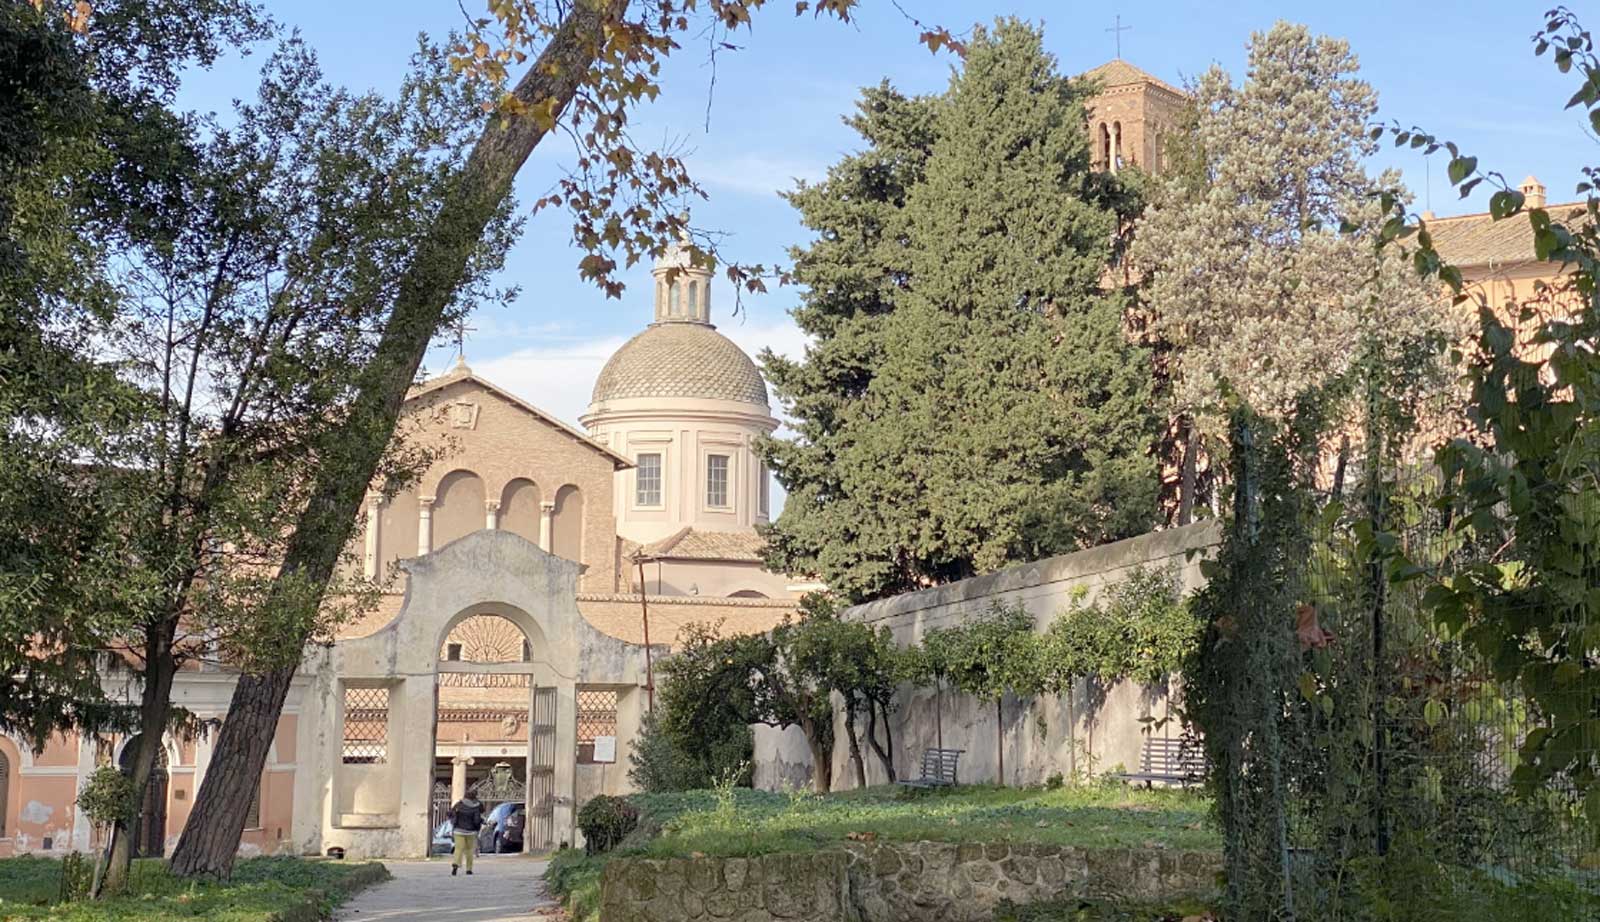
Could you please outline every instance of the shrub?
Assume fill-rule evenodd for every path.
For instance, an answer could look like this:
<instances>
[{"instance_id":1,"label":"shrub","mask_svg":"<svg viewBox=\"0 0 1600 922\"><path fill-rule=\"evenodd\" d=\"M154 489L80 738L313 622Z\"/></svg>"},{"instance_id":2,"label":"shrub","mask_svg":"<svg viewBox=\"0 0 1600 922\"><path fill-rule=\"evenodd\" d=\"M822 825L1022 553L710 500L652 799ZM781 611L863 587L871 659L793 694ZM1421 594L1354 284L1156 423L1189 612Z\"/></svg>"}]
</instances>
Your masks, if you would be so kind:
<instances>
[{"instance_id":1,"label":"shrub","mask_svg":"<svg viewBox=\"0 0 1600 922\"><path fill-rule=\"evenodd\" d=\"M597 795L589 800L580 810L577 821L580 830L585 837L585 854L593 855L607 851L614 847L639 824L639 810L624 798L608 795Z\"/></svg>"},{"instance_id":2,"label":"shrub","mask_svg":"<svg viewBox=\"0 0 1600 922\"><path fill-rule=\"evenodd\" d=\"M642 791L652 793L681 792L709 787L709 778L701 761L684 749L677 737L666 730L661 721L654 713L648 713L643 720L640 733L630 755L629 779Z\"/></svg>"}]
</instances>

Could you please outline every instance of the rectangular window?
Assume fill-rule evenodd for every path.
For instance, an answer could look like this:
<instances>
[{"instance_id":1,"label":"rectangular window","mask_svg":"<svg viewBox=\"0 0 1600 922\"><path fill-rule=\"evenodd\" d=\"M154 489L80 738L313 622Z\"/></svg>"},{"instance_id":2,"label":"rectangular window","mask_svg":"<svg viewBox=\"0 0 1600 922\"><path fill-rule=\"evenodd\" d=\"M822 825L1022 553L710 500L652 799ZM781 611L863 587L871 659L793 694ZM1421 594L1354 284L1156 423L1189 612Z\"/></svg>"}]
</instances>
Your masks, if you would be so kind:
<instances>
[{"instance_id":1,"label":"rectangular window","mask_svg":"<svg viewBox=\"0 0 1600 922\"><path fill-rule=\"evenodd\" d=\"M729 456L713 454L707 456L707 482L706 501L708 506L721 508L729 505L728 497L729 485Z\"/></svg>"},{"instance_id":2,"label":"rectangular window","mask_svg":"<svg viewBox=\"0 0 1600 922\"><path fill-rule=\"evenodd\" d=\"M770 478L768 469L763 462L760 466L760 472L758 488L758 512L764 516L769 515L770 506L769 501L769 488Z\"/></svg>"},{"instance_id":3,"label":"rectangular window","mask_svg":"<svg viewBox=\"0 0 1600 922\"><path fill-rule=\"evenodd\" d=\"M382 687L346 687L343 738L343 763L348 764L373 764L386 762L386 754L389 690Z\"/></svg>"},{"instance_id":4,"label":"rectangular window","mask_svg":"<svg viewBox=\"0 0 1600 922\"><path fill-rule=\"evenodd\" d=\"M577 730L577 763L582 764L594 764L596 737L610 737L614 748L617 729L618 692L613 689L580 688L576 692Z\"/></svg>"},{"instance_id":5,"label":"rectangular window","mask_svg":"<svg viewBox=\"0 0 1600 922\"><path fill-rule=\"evenodd\" d=\"M658 453L645 453L637 456L636 465L636 506L662 506L662 455Z\"/></svg>"}]
</instances>

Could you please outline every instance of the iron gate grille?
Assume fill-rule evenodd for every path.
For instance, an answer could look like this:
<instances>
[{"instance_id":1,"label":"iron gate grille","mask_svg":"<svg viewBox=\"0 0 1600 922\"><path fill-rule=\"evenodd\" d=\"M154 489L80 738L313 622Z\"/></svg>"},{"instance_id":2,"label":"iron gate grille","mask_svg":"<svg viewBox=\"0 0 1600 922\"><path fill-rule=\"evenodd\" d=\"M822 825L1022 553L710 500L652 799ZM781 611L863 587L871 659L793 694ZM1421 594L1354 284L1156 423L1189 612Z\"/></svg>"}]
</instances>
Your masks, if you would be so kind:
<instances>
[{"instance_id":1,"label":"iron gate grille","mask_svg":"<svg viewBox=\"0 0 1600 922\"><path fill-rule=\"evenodd\" d=\"M581 764L593 764L595 737L615 737L617 724L618 692L613 689L579 689L576 694L577 727L576 734L577 762Z\"/></svg>"},{"instance_id":2,"label":"iron gate grille","mask_svg":"<svg viewBox=\"0 0 1600 922\"><path fill-rule=\"evenodd\" d=\"M343 739L343 762L347 764L369 764L386 762L386 754L389 690L382 687L347 687L345 691L345 705Z\"/></svg>"},{"instance_id":3,"label":"iron gate grille","mask_svg":"<svg viewBox=\"0 0 1600 922\"><path fill-rule=\"evenodd\" d=\"M554 687L535 688L533 698L533 717L529 735L528 790L527 809L529 816L528 834L530 838L527 851L534 853L549 851L555 847L555 786L554 779L556 739L557 694Z\"/></svg>"}]
</instances>

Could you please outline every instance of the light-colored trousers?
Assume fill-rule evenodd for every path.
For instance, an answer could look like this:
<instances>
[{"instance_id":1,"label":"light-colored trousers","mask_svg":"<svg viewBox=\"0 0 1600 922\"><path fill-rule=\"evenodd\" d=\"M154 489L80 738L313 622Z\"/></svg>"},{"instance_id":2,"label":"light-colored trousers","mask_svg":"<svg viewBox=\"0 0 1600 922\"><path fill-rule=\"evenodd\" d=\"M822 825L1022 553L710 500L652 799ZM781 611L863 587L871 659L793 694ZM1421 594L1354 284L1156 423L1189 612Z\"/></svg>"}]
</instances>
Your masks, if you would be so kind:
<instances>
[{"instance_id":1,"label":"light-colored trousers","mask_svg":"<svg viewBox=\"0 0 1600 922\"><path fill-rule=\"evenodd\" d=\"M476 848L476 834L468 832L457 832L453 834L454 848L452 864L464 866L464 869L470 872L473 867L473 861Z\"/></svg>"}]
</instances>

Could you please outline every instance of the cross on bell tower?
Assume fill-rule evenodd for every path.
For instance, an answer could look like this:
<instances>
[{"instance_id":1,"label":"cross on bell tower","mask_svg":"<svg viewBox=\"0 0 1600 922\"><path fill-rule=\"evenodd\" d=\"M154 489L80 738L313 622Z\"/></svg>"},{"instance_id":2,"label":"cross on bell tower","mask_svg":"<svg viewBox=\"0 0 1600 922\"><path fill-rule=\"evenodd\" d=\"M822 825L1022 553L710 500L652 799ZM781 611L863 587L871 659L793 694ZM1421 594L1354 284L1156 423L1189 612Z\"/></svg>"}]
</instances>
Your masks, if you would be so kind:
<instances>
[{"instance_id":1,"label":"cross on bell tower","mask_svg":"<svg viewBox=\"0 0 1600 922\"><path fill-rule=\"evenodd\" d=\"M1120 14L1115 16L1115 26L1103 30L1113 34L1115 39L1116 58L1121 60L1121 33L1127 31L1131 31L1133 27L1121 25Z\"/></svg>"},{"instance_id":2,"label":"cross on bell tower","mask_svg":"<svg viewBox=\"0 0 1600 922\"><path fill-rule=\"evenodd\" d=\"M452 323L450 327L457 352L456 367L465 367L466 363L464 353L465 343L470 333L477 331L467 324L467 317L463 315Z\"/></svg>"}]
</instances>

